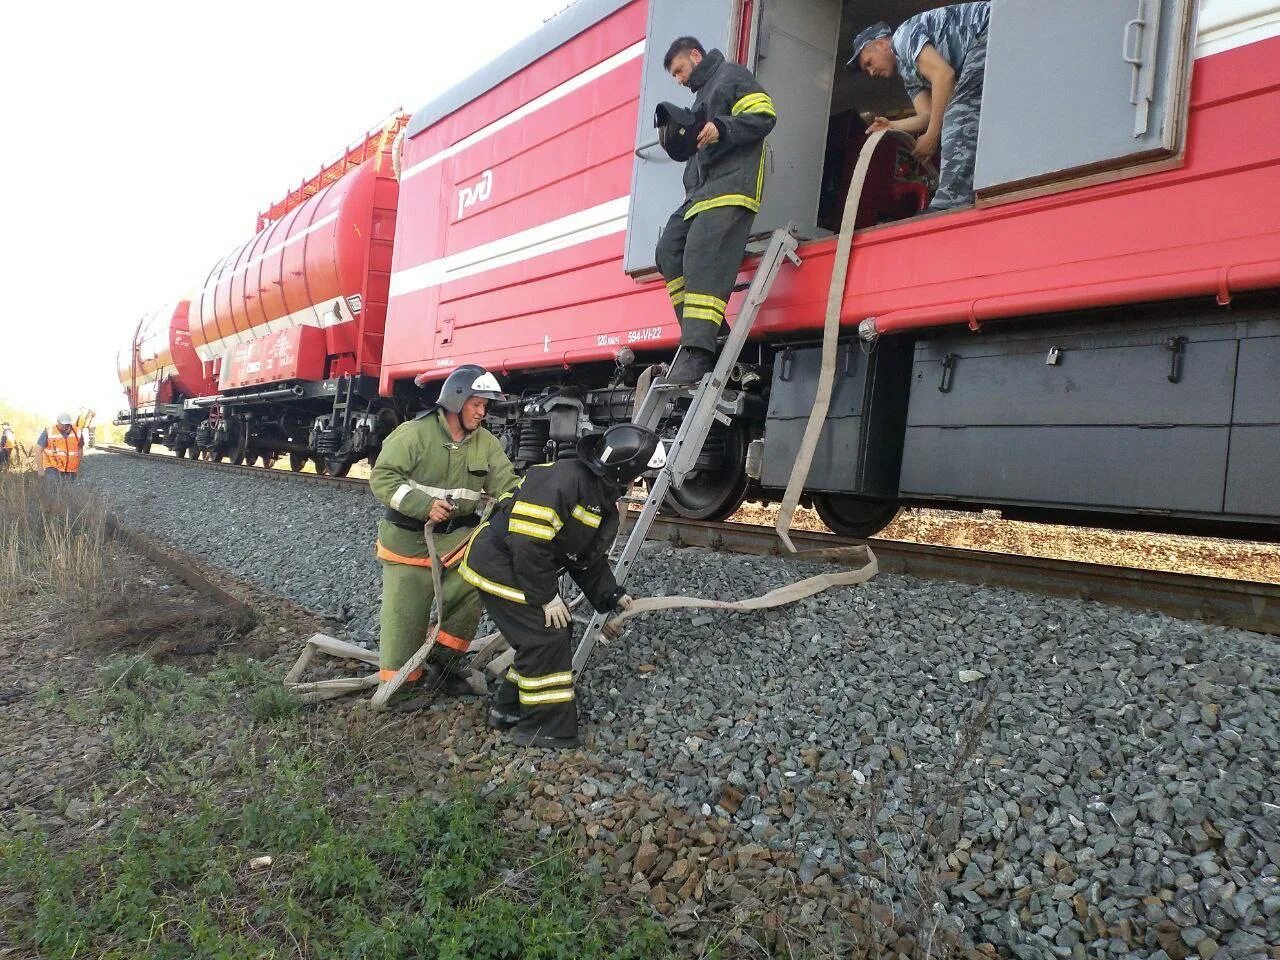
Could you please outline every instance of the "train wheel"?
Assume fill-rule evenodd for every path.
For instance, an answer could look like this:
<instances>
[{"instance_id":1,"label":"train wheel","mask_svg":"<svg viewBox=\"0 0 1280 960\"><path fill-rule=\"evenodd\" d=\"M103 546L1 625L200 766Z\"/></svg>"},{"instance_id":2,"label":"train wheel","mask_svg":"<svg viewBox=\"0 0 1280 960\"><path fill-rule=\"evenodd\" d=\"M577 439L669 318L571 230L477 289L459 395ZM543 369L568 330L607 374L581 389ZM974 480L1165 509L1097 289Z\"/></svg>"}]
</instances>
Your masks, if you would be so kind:
<instances>
[{"instance_id":1,"label":"train wheel","mask_svg":"<svg viewBox=\"0 0 1280 960\"><path fill-rule=\"evenodd\" d=\"M687 519L716 521L725 519L734 513L744 498L748 481L745 470L745 462L747 441L742 425L734 424L723 432L724 448L719 467L713 470L704 470L689 476L679 489L668 492L665 505L676 514Z\"/></svg>"},{"instance_id":2,"label":"train wheel","mask_svg":"<svg viewBox=\"0 0 1280 960\"><path fill-rule=\"evenodd\" d=\"M262 460L262 464L265 468L270 469L274 468L275 464L279 460L280 454L274 454L267 455L263 455Z\"/></svg>"},{"instance_id":3,"label":"train wheel","mask_svg":"<svg viewBox=\"0 0 1280 960\"><path fill-rule=\"evenodd\" d=\"M873 536L890 523L898 511L898 502L834 494L813 494L813 502L817 513L824 523L834 532L844 536L864 538Z\"/></svg>"},{"instance_id":4,"label":"train wheel","mask_svg":"<svg viewBox=\"0 0 1280 960\"><path fill-rule=\"evenodd\" d=\"M304 454L291 452L288 454L290 469L294 472L301 472L308 461L308 457Z\"/></svg>"},{"instance_id":5,"label":"train wheel","mask_svg":"<svg viewBox=\"0 0 1280 960\"><path fill-rule=\"evenodd\" d=\"M330 458L326 460L327 473L332 476L339 477L346 477L350 470L352 463L349 459L343 458Z\"/></svg>"},{"instance_id":6,"label":"train wheel","mask_svg":"<svg viewBox=\"0 0 1280 960\"><path fill-rule=\"evenodd\" d=\"M213 451L211 450L208 458L210 462L221 462L227 457L224 451Z\"/></svg>"},{"instance_id":7,"label":"train wheel","mask_svg":"<svg viewBox=\"0 0 1280 960\"><path fill-rule=\"evenodd\" d=\"M187 448L182 446L174 448L174 453L176 458L181 459L185 459L187 454Z\"/></svg>"},{"instance_id":8,"label":"train wheel","mask_svg":"<svg viewBox=\"0 0 1280 960\"><path fill-rule=\"evenodd\" d=\"M315 457L313 460L315 471L318 475L326 475L327 471L327 465L325 459L320 457Z\"/></svg>"}]
</instances>

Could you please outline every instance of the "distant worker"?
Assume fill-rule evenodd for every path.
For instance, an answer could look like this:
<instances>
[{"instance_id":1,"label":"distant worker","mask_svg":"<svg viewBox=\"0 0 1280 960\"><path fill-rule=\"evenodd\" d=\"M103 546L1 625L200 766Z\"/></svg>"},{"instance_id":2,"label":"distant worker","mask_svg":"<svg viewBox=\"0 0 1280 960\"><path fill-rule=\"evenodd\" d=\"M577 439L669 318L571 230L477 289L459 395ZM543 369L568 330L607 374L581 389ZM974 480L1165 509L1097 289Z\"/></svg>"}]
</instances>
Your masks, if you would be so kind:
<instances>
[{"instance_id":1,"label":"distant worker","mask_svg":"<svg viewBox=\"0 0 1280 960\"><path fill-rule=\"evenodd\" d=\"M424 642L429 631L434 590L424 524L434 523L433 536L442 567L441 627L425 670L411 675L392 702L392 709L410 709L427 704L430 692L469 693L463 657L475 635L481 605L474 590L455 572L469 537L479 523L482 492L496 497L515 489L517 477L497 438L482 426L489 401L503 397L497 379L478 365L464 365L451 372L442 385L436 408L396 428L384 442L369 480L372 492L386 507L385 517L379 522L376 554L381 562L383 587L380 622L380 677L384 682L392 678ZM412 684L426 693L418 697Z\"/></svg>"},{"instance_id":2,"label":"distant worker","mask_svg":"<svg viewBox=\"0 0 1280 960\"><path fill-rule=\"evenodd\" d=\"M942 150L938 187L927 210L940 211L974 203L973 183L983 87L990 8L988 0L980 0L931 9L905 20L895 31L882 21L868 27L855 36L849 67L883 79L900 73L917 115L894 121L878 116L866 132L892 128L918 137L912 153L920 160L929 160Z\"/></svg>"},{"instance_id":3,"label":"distant worker","mask_svg":"<svg viewBox=\"0 0 1280 960\"><path fill-rule=\"evenodd\" d=\"M75 427L72 417L65 412L58 416L55 426L43 430L36 442L41 454L42 469L46 477L68 480L75 479L81 462L84 444L81 434Z\"/></svg>"},{"instance_id":4,"label":"distant worker","mask_svg":"<svg viewBox=\"0 0 1280 960\"><path fill-rule=\"evenodd\" d=\"M697 39L687 35L674 40L663 59L664 68L680 83L696 93L691 111L664 102L657 109L660 142L674 160L685 161L683 180L685 197L664 228L656 248L656 263L665 281L681 330L680 351L666 378L668 383L695 384L714 367L717 340L755 217L762 205L765 164L765 138L777 123L773 102L749 70L727 60L717 48L707 53Z\"/></svg>"},{"instance_id":5,"label":"distant worker","mask_svg":"<svg viewBox=\"0 0 1280 960\"><path fill-rule=\"evenodd\" d=\"M0 470L7 470L11 467L16 451L16 442L15 435L10 423L6 421L0 428Z\"/></svg>"},{"instance_id":6,"label":"distant worker","mask_svg":"<svg viewBox=\"0 0 1280 960\"><path fill-rule=\"evenodd\" d=\"M464 557L461 574L479 590L490 618L515 651L514 664L499 689L489 717L490 726L500 729L516 728L512 741L519 745L557 749L580 746L572 666L572 616L559 588L560 576L567 571L595 610L603 614L630 606L632 600L614 579L608 555L619 526L617 500L643 472L663 466L666 454L656 434L636 424L621 424L579 440L578 458L532 467L515 496L501 501L488 522L481 527Z\"/></svg>"}]
</instances>

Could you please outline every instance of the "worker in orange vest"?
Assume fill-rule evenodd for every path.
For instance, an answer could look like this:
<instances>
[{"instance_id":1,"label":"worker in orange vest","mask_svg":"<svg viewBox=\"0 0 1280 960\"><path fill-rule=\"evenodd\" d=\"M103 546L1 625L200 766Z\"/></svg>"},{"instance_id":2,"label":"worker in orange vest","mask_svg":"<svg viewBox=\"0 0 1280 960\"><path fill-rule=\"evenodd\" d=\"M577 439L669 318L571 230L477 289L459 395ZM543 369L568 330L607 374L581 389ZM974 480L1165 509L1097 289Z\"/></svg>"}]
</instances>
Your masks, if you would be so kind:
<instances>
[{"instance_id":1,"label":"worker in orange vest","mask_svg":"<svg viewBox=\"0 0 1280 960\"><path fill-rule=\"evenodd\" d=\"M6 420L0 428L0 470L6 470L10 468L16 449L16 439L11 425Z\"/></svg>"},{"instance_id":2,"label":"worker in orange vest","mask_svg":"<svg viewBox=\"0 0 1280 960\"><path fill-rule=\"evenodd\" d=\"M64 413L59 415L55 426L42 431L37 441L37 446L41 452L42 467L46 477L57 477L63 479L74 479L79 469L83 448L83 439L69 414Z\"/></svg>"}]
</instances>

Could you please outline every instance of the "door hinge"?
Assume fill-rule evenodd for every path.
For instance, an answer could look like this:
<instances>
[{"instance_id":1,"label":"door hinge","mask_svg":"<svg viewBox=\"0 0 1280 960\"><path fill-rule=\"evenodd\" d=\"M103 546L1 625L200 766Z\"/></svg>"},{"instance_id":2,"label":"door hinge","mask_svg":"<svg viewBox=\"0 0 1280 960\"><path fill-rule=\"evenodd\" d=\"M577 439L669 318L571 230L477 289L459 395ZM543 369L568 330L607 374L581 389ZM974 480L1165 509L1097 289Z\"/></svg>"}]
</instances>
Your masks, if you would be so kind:
<instances>
[{"instance_id":1,"label":"door hinge","mask_svg":"<svg viewBox=\"0 0 1280 960\"><path fill-rule=\"evenodd\" d=\"M1182 376L1183 359L1188 338L1184 336L1176 336L1168 339L1165 345L1170 352L1170 367L1167 378L1170 383L1179 383Z\"/></svg>"},{"instance_id":2,"label":"door hinge","mask_svg":"<svg viewBox=\"0 0 1280 960\"><path fill-rule=\"evenodd\" d=\"M954 378L954 371L959 355L954 353L948 353L942 358L941 365L941 377L937 388L939 392L948 393L951 391Z\"/></svg>"}]
</instances>

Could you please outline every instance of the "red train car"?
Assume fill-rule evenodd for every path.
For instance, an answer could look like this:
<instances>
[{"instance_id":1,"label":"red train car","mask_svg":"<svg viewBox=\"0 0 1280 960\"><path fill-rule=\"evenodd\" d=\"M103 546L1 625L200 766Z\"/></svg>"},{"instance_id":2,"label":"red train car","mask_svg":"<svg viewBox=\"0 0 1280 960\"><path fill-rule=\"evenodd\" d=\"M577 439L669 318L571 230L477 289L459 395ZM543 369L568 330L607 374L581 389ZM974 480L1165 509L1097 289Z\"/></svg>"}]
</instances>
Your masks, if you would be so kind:
<instances>
[{"instance_id":1,"label":"red train car","mask_svg":"<svg viewBox=\"0 0 1280 960\"><path fill-rule=\"evenodd\" d=\"M188 326L190 302L184 299L142 317L136 325L128 354L119 358L118 377L129 405L116 422L129 424L125 441L141 449L148 449L155 441L171 446L181 457L194 450L194 433L187 428L184 402L211 389L192 343Z\"/></svg>"},{"instance_id":2,"label":"red train car","mask_svg":"<svg viewBox=\"0 0 1280 960\"><path fill-rule=\"evenodd\" d=\"M928 174L890 154L864 190L842 309L841 375L807 489L826 522L845 532L872 533L903 503L1000 508L1008 515L1274 537L1280 512L1269 478L1280 468L1280 402L1272 386L1280 361L1280 26L1280 5L1271 0L993 1L974 208L921 215L903 201ZM477 361L501 372L524 401L494 420L514 460L533 463L569 445L578 432L629 417L640 368L673 349L679 333L652 261L658 229L680 200L679 168L653 149L652 111L658 101L688 98L660 67L669 40L690 33L754 69L779 111L758 231L797 224L803 265L783 272L753 331L753 350L737 370L746 398L742 417L715 430L695 476L672 497L675 509L697 518L725 515L748 493L769 499L784 486L816 387L818 343L849 172L867 118L907 107L900 83L849 75L843 67L853 33L877 19L895 22L938 3L910 0L580 0L534 36L420 110L406 127L381 392L408 399L411 377Z\"/></svg>"},{"instance_id":3,"label":"red train car","mask_svg":"<svg viewBox=\"0 0 1280 960\"><path fill-rule=\"evenodd\" d=\"M287 453L295 470L314 460L318 468L344 474L355 460L376 454L380 441L398 422L394 409L377 395L397 205L397 183L391 163L391 145L408 118L399 115L369 133L259 216L256 235L215 263L183 318L203 391L184 394L182 425L161 434L136 431L135 446L159 439L178 450L239 463L270 462Z\"/></svg>"}]
</instances>

